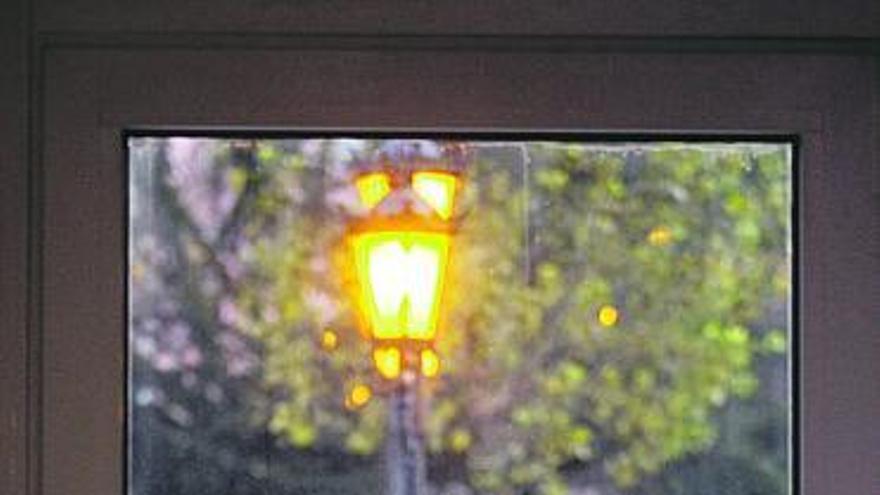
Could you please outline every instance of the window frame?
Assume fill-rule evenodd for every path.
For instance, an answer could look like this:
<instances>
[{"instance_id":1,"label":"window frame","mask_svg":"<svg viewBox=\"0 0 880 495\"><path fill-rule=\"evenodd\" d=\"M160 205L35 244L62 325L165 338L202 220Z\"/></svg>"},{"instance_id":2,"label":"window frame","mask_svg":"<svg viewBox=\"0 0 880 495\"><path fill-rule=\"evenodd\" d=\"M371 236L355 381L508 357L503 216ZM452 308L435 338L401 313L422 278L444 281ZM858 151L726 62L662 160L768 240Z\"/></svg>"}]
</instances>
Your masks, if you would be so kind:
<instances>
[{"instance_id":1,"label":"window frame","mask_svg":"<svg viewBox=\"0 0 880 495\"><path fill-rule=\"evenodd\" d=\"M29 281L31 291L27 385L32 391L26 410L10 411L29 423L31 494L123 493L125 485L126 216L125 136L132 132L270 132L380 129L384 132L593 132L616 136L792 136L796 141L796 261L794 330L800 337L801 374L792 381L801 449L794 468L796 494L870 493L880 482L870 471L870 452L880 451L880 397L871 389L880 373L869 357L878 347L871 334L871 309L876 309L878 225L869 205L876 202L877 116L877 59L869 55L789 53L776 49L730 50L721 45L685 53L663 41L626 44L579 42L572 46L520 39L512 48L499 46L498 39L456 38L393 43L378 35L359 47L343 36L287 40L240 39L223 46L202 41L169 45L160 40L57 40L42 47L37 96L41 106L34 132L30 238L34 266ZM472 85L418 79L414 74L452 74ZM173 83L155 73L173 69ZM464 72L462 64L480 68L476 76ZM853 198L869 201L860 209L852 207ZM728 107L733 97L742 99L735 111ZM397 97L398 106L376 103ZM862 114L867 99L876 105ZM840 250L852 250L852 257L841 257Z\"/></svg>"}]
</instances>

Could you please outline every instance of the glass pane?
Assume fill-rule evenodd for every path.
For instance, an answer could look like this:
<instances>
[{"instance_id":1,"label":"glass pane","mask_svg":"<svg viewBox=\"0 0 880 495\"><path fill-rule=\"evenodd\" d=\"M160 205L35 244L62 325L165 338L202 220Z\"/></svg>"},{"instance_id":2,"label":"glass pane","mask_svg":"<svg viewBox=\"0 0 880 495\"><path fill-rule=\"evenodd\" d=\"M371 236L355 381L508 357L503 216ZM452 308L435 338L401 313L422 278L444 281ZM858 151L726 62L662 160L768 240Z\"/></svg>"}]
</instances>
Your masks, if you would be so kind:
<instances>
[{"instance_id":1,"label":"glass pane","mask_svg":"<svg viewBox=\"0 0 880 495\"><path fill-rule=\"evenodd\" d=\"M245 139L138 137L129 139L130 195L129 445L130 493L137 495L301 493L663 495L790 494L792 308L792 149L785 143L598 142L587 139L562 141L361 139L343 138Z\"/></svg>"}]
</instances>

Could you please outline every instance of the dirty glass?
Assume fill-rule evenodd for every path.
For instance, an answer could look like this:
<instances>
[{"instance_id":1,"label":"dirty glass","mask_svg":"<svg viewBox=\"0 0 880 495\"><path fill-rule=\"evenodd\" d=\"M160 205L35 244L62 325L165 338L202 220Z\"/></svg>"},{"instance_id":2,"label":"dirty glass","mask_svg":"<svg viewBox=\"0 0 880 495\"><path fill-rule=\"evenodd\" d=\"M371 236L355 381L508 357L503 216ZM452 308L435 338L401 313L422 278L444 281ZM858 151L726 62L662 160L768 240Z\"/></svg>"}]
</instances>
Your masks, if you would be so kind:
<instances>
[{"instance_id":1,"label":"dirty glass","mask_svg":"<svg viewBox=\"0 0 880 495\"><path fill-rule=\"evenodd\" d=\"M596 141L587 136L531 140L494 139L221 138L140 136L129 138L129 356L128 439L129 493L136 495L239 494L419 494L768 495L790 494L792 427L792 147L781 142ZM386 346L371 331L364 276L403 294L393 301L392 319L411 330L431 319L414 293L423 276L412 236L396 245L403 260L359 271L350 248L353 231L421 229L429 223L449 243L437 296L436 336ZM431 181L416 186L419 171L452 175L451 188ZM401 356L375 354L381 346L403 348ZM417 477L417 485L400 484L396 476Z\"/></svg>"}]
</instances>

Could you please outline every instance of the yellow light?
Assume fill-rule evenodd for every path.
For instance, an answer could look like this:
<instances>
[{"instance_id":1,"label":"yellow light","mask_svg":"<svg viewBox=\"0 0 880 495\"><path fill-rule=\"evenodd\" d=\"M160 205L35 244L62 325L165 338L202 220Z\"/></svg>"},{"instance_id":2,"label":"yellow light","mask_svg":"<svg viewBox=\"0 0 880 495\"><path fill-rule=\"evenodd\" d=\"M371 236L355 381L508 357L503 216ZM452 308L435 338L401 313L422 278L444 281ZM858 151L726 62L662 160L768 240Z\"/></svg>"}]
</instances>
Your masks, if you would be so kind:
<instances>
[{"instance_id":1,"label":"yellow light","mask_svg":"<svg viewBox=\"0 0 880 495\"><path fill-rule=\"evenodd\" d=\"M413 190L430 206L431 206L440 217L445 220L450 218L453 211L455 190L457 181L456 176L450 173L438 172L429 172L417 172L413 174L412 183Z\"/></svg>"},{"instance_id":2,"label":"yellow light","mask_svg":"<svg viewBox=\"0 0 880 495\"><path fill-rule=\"evenodd\" d=\"M338 345L338 337L336 333L331 330L325 330L322 335L321 344L322 348L327 351L331 351L335 349Z\"/></svg>"},{"instance_id":3,"label":"yellow light","mask_svg":"<svg viewBox=\"0 0 880 495\"><path fill-rule=\"evenodd\" d=\"M450 240L448 234L429 232L409 232L390 231L359 234L353 240L357 273L361 288L361 303L372 337L379 340L397 339L432 340L436 333L440 301L448 260Z\"/></svg>"},{"instance_id":4,"label":"yellow light","mask_svg":"<svg viewBox=\"0 0 880 495\"><path fill-rule=\"evenodd\" d=\"M422 375L428 378L436 377L439 373L441 364L439 357L435 351L431 349L423 349L420 354L420 363Z\"/></svg>"},{"instance_id":5,"label":"yellow light","mask_svg":"<svg viewBox=\"0 0 880 495\"><path fill-rule=\"evenodd\" d=\"M450 443L453 450L457 452L463 452L469 448L472 442L472 436L468 431L457 427L450 435Z\"/></svg>"},{"instance_id":6,"label":"yellow light","mask_svg":"<svg viewBox=\"0 0 880 495\"><path fill-rule=\"evenodd\" d=\"M387 347L383 348L376 348L373 352L373 360L376 367L380 374L385 378L390 379L394 379L400 376L402 367L402 355L399 349L395 347Z\"/></svg>"},{"instance_id":7,"label":"yellow light","mask_svg":"<svg viewBox=\"0 0 880 495\"><path fill-rule=\"evenodd\" d=\"M617 309L613 306L609 305L603 305L599 310L598 314L598 318L599 322L602 326L609 327L614 326L618 322L619 318L619 313Z\"/></svg>"},{"instance_id":8,"label":"yellow light","mask_svg":"<svg viewBox=\"0 0 880 495\"><path fill-rule=\"evenodd\" d=\"M354 386L347 397L346 404L350 409L363 407L365 405L372 399L372 391L370 387L364 384L359 384Z\"/></svg>"},{"instance_id":9,"label":"yellow light","mask_svg":"<svg viewBox=\"0 0 880 495\"><path fill-rule=\"evenodd\" d=\"M647 239L650 245L657 246L664 246L669 244L672 240L672 231L668 227L660 225L654 228L649 232Z\"/></svg>"},{"instance_id":10,"label":"yellow light","mask_svg":"<svg viewBox=\"0 0 880 495\"><path fill-rule=\"evenodd\" d=\"M361 202L369 209L373 208L387 196L391 190L390 180L387 174L379 172L364 175L356 179L355 183Z\"/></svg>"}]
</instances>

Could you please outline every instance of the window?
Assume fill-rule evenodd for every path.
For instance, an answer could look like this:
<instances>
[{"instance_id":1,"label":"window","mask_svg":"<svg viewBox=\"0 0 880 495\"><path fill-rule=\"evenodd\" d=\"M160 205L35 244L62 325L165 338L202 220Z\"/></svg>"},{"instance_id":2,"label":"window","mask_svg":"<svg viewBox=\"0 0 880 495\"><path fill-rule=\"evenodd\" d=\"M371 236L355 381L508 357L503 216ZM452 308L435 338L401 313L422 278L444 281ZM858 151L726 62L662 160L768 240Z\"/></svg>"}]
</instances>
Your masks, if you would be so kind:
<instances>
[{"instance_id":1,"label":"window","mask_svg":"<svg viewBox=\"0 0 880 495\"><path fill-rule=\"evenodd\" d=\"M129 181L129 462L131 494L382 493L394 474L394 395L400 377L383 375L374 358L383 347L364 333L371 324L352 292L353 260L346 240L353 226L377 207L389 218L421 205L425 217L450 226L450 252L436 339L418 350L431 352L432 371L419 369L418 449L432 493L789 494L792 481L793 405L793 145L785 139L661 138L581 134L343 135L328 133L289 136L210 137L138 134L128 139ZM407 323L419 320L414 296L407 300ZM458 182L443 182L438 170L454 170Z\"/></svg>"}]
</instances>

